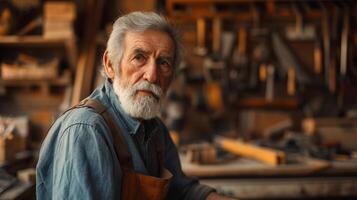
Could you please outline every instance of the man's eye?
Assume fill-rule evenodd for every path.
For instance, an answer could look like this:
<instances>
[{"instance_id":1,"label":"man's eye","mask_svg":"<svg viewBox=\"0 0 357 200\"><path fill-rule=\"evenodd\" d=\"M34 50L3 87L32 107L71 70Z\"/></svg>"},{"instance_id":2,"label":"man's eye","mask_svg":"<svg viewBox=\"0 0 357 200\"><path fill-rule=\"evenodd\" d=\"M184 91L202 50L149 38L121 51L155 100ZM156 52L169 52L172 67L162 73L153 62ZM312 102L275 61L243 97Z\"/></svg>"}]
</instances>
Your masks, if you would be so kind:
<instances>
[{"instance_id":1,"label":"man's eye","mask_svg":"<svg viewBox=\"0 0 357 200\"><path fill-rule=\"evenodd\" d=\"M145 60L145 56L141 54L137 54L134 58L135 60L140 61L144 61Z\"/></svg>"},{"instance_id":2,"label":"man's eye","mask_svg":"<svg viewBox=\"0 0 357 200\"><path fill-rule=\"evenodd\" d=\"M161 60L160 62L159 60L159 65L162 72L166 73L171 72L172 68L171 64L167 61L165 60Z\"/></svg>"},{"instance_id":3,"label":"man's eye","mask_svg":"<svg viewBox=\"0 0 357 200\"><path fill-rule=\"evenodd\" d=\"M167 61L163 60L164 61L160 61L160 65L163 66L169 66L169 63Z\"/></svg>"}]
</instances>

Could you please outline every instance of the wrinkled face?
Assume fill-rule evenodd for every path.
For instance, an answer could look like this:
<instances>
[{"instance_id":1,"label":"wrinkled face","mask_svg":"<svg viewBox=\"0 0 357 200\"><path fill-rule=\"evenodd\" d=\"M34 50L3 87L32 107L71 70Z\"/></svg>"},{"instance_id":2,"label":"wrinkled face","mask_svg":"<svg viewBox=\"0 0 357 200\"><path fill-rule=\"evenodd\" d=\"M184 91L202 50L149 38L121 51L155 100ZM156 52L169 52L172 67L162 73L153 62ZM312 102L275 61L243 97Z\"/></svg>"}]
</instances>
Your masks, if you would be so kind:
<instances>
[{"instance_id":1,"label":"wrinkled face","mask_svg":"<svg viewBox=\"0 0 357 200\"><path fill-rule=\"evenodd\" d=\"M132 85L142 80L144 80L157 85L162 89L166 91L171 81L173 74L174 44L170 36L163 32L149 30L141 33L131 32L127 33L124 43L124 53L120 64L121 74L121 83L124 87ZM138 96L153 95L145 91L138 91Z\"/></svg>"},{"instance_id":2,"label":"wrinkled face","mask_svg":"<svg viewBox=\"0 0 357 200\"><path fill-rule=\"evenodd\" d=\"M105 69L108 77L112 79L114 89L125 112L127 112L130 116L138 118L149 119L159 115L162 99L168 88L172 79L174 72L174 68L173 64L174 60L174 44L169 35L163 32L151 30L149 30L142 32L131 32L127 33L124 40L123 55L120 63L111 65L105 57ZM107 53L103 56L106 57ZM120 73L115 73L116 71Z\"/></svg>"}]
</instances>

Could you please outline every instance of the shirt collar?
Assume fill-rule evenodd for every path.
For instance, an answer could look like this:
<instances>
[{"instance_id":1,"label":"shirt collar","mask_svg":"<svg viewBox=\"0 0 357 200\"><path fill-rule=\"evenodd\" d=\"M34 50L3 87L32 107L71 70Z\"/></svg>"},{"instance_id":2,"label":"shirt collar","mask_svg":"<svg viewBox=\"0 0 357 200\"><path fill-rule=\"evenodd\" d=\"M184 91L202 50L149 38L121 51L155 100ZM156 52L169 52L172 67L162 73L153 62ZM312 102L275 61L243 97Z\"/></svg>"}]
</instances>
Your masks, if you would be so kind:
<instances>
[{"instance_id":1,"label":"shirt collar","mask_svg":"<svg viewBox=\"0 0 357 200\"><path fill-rule=\"evenodd\" d=\"M139 120L131 117L122 109L121 104L116 94L115 93L113 86L109 79L106 79L104 85L105 89L107 92L111 106L113 109L115 114L118 115L119 115L119 119L122 120L124 127L129 133L133 135L137 133L139 130L141 123Z\"/></svg>"}]
</instances>

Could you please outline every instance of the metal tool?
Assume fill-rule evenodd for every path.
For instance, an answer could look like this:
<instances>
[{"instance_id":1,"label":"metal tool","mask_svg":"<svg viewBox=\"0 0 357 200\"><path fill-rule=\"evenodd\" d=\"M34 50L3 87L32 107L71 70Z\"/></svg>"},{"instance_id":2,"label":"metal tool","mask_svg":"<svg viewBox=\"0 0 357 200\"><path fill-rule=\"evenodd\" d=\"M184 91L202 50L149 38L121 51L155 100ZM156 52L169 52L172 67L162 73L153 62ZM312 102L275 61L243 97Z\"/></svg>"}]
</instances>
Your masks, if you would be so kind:
<instances>
[{"instance_id":1,"label":"metal tool","mask_svg":"<svg viewBox=\"0 0 357 200\"><path fill-rule=\"evenodd\" d=\"M349 11L347 8L344 12L343 19L343 27L341 35L341 48L340 67L340 74L341 78L344 78L346 76L347 70L347 64L348 46L348 42L349 24Z\"/></svg>"},{"instance_id":2,"label":"metal tool","mask_svg":"<svg viewBox=\"0 0 357 200\"><path fill-rule=\"evenodd\" d=\"M281 37L278 33L274 32L272 35L272 41L274 50L277 57L280 65L284 70L287 73L290 68L294 68L294 69L296 73L296 78L299 83L302 84L310 83L311 81L310 77L308 75L302 68L297 59L293 54L288 47L283 41Z\"/></svg>"},{"instance_id":3,"label":"metal tool","mask_svg":"<svg viewBox=\"0 0 357 200\"><path fill-rule=\"evenodd\" d=\"M274 77L275 69L273 65L269 65L267 68L267 73L266 90L266 98L268 101L272 101L274 97Z\"/></svg>"},{"instance_id":4,"label":"metal tool","mask_svg":"<svg viewBox=\"0 0 357 200\"><path fill-rule=\"evenodd\" d=\"M205 46L206 38L206 22L204 18L198 18L196 24L196 29L197 34L196 37L197 42L197 46L195 50L195 53L199 55L205 55L207 53L206 44Z\"/></svg>"}]
</instances>

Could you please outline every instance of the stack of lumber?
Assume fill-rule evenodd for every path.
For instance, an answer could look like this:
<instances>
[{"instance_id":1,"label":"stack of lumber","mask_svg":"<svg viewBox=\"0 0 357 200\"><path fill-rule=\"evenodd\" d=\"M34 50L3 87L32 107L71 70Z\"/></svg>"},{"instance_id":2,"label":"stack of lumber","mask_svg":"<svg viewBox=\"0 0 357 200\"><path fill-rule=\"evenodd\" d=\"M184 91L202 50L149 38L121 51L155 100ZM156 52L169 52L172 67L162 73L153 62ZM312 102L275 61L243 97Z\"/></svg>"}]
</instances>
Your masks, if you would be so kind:
<instances>
[{"instance_id":1,"label":"stack of lumber","mask_svg":"<svg viewBox=\"0 0 357 200\"><path fill-rule=\"evenodd\" d=\"M43 26L44 33L44 37L49 38L73 38L74 36L73 23L76 17L76 7L74 2L46 2L44 5L44 28Z\"/></svg>"}]
</instances>

